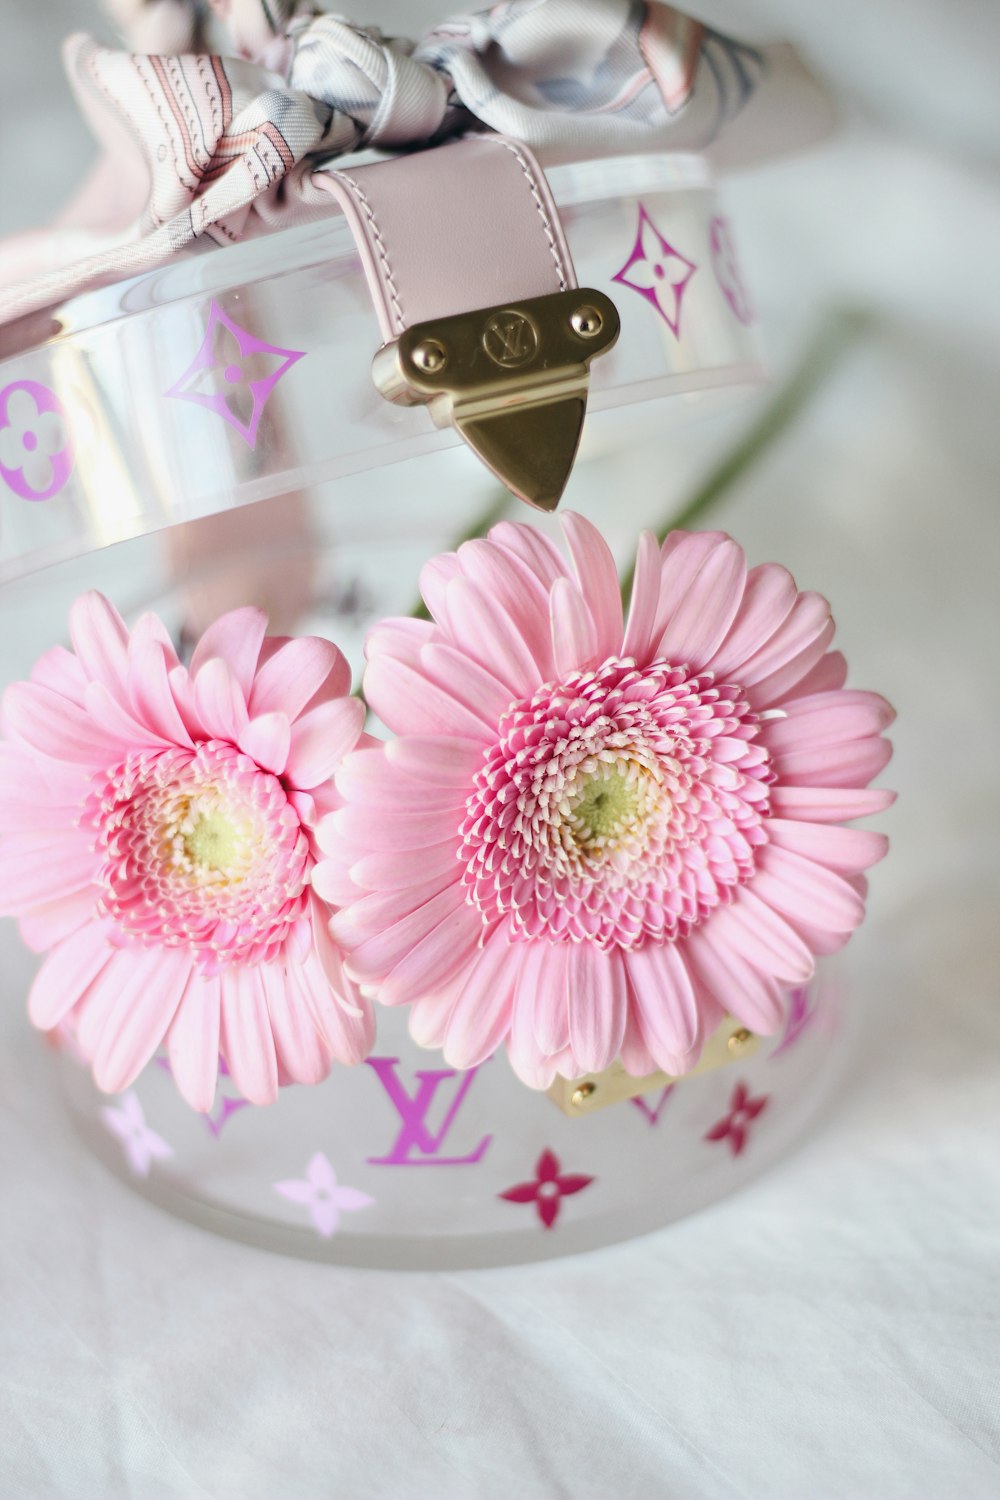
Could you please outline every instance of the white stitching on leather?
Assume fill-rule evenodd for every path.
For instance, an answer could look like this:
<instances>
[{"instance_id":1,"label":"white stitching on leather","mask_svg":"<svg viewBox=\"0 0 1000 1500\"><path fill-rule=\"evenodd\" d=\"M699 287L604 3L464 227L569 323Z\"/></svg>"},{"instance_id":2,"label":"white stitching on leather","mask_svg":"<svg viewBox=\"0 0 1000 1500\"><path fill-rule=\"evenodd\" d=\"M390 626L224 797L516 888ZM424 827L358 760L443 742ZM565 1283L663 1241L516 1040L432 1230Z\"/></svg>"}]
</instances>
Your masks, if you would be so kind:
<instances>
[{"instance_id":1,"label":"white stitching on leather","mask_svg":"<svg viewBox=\"0 0 1000 1500\"><path fill-rule=\"evenodd\" d=\"M371 204L363 189L356 179L341 170L331 174L348 183L361 203L368 220L382 267L385 283L390 295L392 306L398 326L395 332L400 333L405 329L406 323L384 242Z\"/></svg>"},{"instance_id":2,"label":"white stitching on leather","mask_svg":"<svg viewBox=\"0 0 1000 1500\"><path fill-rule=\"evenodd\" d=\"M569 277L561 256L558 242L537 186L536 180L525 157L515 144L505 139L486 136L484 140L490 140L508 150L517 160L528 183L549 244L550 251L557 270L560 290L565 291L569 285Z\"/></svg>"}]
</instances>

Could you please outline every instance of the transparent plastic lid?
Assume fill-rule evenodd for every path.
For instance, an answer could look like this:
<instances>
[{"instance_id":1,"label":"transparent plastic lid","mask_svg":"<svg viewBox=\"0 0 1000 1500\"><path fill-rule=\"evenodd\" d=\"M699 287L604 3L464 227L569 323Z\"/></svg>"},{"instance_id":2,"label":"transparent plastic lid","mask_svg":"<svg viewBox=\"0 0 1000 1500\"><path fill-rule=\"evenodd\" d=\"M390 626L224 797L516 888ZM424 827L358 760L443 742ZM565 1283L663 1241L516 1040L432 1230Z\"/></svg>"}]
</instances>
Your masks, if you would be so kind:
<instances>
[{"instance_id":1,"label":"transparent plastic lid","mask_svg":"<svg viewBox=\"0 0 1000 1500\"><path fill-rule=\"evenodd\" d=\"M0 362L0 579L9 579L133 536L460 444L456 431L436 428L425 409L396 407L379 396L370 377L371 360L382 341L347 223L338 216L183 259L151 274L83 295L58 310L59 333L40 346ZM613 451L659 431L690 404L761 380L751 306L738 270L730 226L720 210L704 164L695 157L634 157L555 167L549 173L581 285L605 289L619 308L623 333L614 351L594 364L582 455Z\"/></svg>"}]
</instances>

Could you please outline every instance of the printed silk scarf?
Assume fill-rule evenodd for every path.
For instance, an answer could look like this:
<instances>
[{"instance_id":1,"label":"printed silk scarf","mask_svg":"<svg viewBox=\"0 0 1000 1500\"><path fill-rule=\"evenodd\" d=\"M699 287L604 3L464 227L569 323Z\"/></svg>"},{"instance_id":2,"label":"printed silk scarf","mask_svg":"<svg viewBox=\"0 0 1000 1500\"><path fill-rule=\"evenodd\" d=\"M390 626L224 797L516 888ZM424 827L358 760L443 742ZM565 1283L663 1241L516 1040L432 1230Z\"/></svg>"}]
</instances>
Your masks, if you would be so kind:
<instances>
[{"instance_id":1,"label":"printed silk scarf","mask_svg":"<svg viewBox=\"0 0 1000 1500\"><path fill-rule=\"evenodd\" d=\"M143 273L203 241L226 242L329 214L331 201L312 179L335 159L364 147L391 151L432 143L469 129L486 128L514 137L552 157L705 147L745 105L762 73L763 56L652 0L512 0L442 23L415 45L291 0L211 0L211 7L226 24L235 58L184 50L199 40L203 9L189 0L116 0L113 7L131 42L155 51L112 51L79 34L66 42L65 64L80 107L104 149L104 157L55 227L14 236L0 245L0 324L48 307L83 289Z\"/></svg>"}]
</instances>

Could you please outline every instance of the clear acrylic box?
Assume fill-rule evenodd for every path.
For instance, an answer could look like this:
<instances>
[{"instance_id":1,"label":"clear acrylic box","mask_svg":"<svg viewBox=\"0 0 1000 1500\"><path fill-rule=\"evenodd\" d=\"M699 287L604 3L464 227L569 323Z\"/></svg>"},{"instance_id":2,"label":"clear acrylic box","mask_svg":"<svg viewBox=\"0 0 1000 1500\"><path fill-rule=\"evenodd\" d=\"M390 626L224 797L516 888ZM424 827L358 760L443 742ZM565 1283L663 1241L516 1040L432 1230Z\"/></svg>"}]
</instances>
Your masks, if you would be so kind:
<instances>
[{"instance_id":1,"label":"clear acrylic box","mask_svg":"<svg viewBox=\"0 0 1000 1500\"><path fill-rule=\"evenodd\" d=\"M0 361L0 592L7 680L24 675L39 652L63 638L67 606L82 588L103 588L128 618L156 608L182 649L217 614L240 603L268 609L274 631L327 634L359 669L364 631L375 619L412 608L420 564L464 535L496 497L496 487L451 431L434 428L425 411L387 405L368 375L380 338L346 224L335 217L177 262L134 281L91 292L60 310L54 337ZM161 1056L122 1098L101 1097L66 1045L58 1050L66 1098L83 1135L107 1164L160 1206L217 1232L294 1255L378 1267L484 1266L582 1250L651 1230L730 1192L793 1145L837 1078L849 1041L838 985L825 969L809 990L790 993L784 1033L718 1069L575 1118L518 1082L501 1054L463 1075L411 1043L401 1015L383 1008L373 1056L313 1088L288 1087L270 1109L246 1105L223 1076L211 1114L197 1116L180 1100ZM607 480L640 440L655 445L677 420L761 381L752 314L726 223L701 162L666 156L556 167L549 173L581 284L607 289L621 311L622 339L593 369L590 410L573 494L605 492L609 523L619 511L652 526L664 520L658 494L615 496Z\"/></svg>"}]
</instances>

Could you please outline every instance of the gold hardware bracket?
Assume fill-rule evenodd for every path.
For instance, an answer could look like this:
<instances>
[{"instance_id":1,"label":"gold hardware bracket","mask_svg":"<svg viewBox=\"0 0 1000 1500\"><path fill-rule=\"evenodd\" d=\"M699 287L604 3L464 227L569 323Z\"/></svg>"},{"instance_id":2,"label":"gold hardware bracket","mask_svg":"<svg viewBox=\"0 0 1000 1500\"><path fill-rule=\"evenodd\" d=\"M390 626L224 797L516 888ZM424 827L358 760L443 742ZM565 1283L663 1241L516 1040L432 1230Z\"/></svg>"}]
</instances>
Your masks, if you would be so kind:
<instances>
[{"instance_id":1,"label":"gold hardware bracket","mask_svg":"<svg viewBox=\"0 0 1000 1500\"><path fill-rule=\"evenodd\" d=\"M613 348L620 332L619 314L610 298L596 289L574 289L413 325L376 354L372 368L375 384L385 398L401 405L427 405L437 427L453 425L496 477L516 495L542 510L555 510L572 470L586 413L590 361Z\"/></svg>"},{"instance_id":2,"label":"gold hardware bracket","mask_svg":"<svg viewBox=\"0 0 1000 1500\"><path fill-rule=\"evenodd\" d=\"M700 1075L752 1054L759 1046L760 1039L731 1018L727 1018L707 1042L697 1065L688 1073L679 1077L662 1072L636 1077L626 1073L619 1061L604 1071L574 1079L557 1078L547 1092L549 1096L568 1117L579 1117L593 1113L612 1104L636 1097L669 1084Z\"/></svg>"}]
</instances>

